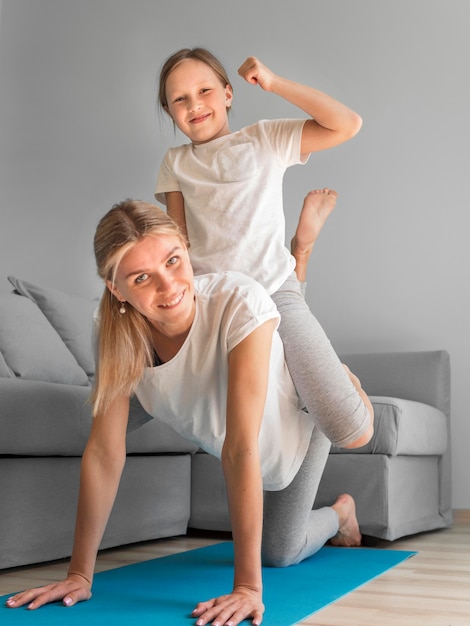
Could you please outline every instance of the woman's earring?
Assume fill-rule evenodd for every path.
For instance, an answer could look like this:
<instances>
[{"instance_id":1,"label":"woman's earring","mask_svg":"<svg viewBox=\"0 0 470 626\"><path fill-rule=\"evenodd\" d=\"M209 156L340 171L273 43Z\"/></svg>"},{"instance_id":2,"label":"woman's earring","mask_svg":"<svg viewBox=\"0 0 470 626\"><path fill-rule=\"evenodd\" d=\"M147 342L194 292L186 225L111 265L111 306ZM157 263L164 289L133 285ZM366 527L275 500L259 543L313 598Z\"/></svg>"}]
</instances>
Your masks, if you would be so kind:
<instances>
[{"instance_id":1,"label":"woman's earring","mask_svg":"<svg viewBox=\"0 0 470 626\"><path fill-rule=\"evenodd\" d=\"M119 313L122 314L122 315L126 313L125 302L121 302L121 306L119 310Z\"/></svg>"}]
</instances>

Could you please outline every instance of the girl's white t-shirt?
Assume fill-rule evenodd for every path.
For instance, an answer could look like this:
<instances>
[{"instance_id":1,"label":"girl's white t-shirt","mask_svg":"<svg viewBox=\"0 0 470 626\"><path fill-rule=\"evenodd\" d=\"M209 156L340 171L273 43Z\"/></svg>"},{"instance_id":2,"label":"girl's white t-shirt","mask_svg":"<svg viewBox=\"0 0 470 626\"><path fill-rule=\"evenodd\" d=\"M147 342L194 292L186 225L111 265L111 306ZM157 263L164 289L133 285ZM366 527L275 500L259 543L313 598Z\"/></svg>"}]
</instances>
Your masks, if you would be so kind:
<instances>
[{"instance_id":1,"label":"girl's white t-shirt","mask_svg":"<svg viewBox=\"0 0 470 626\"><path fill-rule=\"evenodd\" d=\"M287 167L307 162L308 155L301 156L301 135L306 119L282 119L278 120L264 120L235 132L200 145L187 144L169 149L164 158L159 174L155 194L157 201L165 205L165 192L180 191L184 196L186 224L190 245L190 257L196 275L217 271L236 270L250 276L262 284L270 294L274 293L295 269L295 260L285 245L285 217L283 207L283 178Z\"/></svg>"}]
</instances>

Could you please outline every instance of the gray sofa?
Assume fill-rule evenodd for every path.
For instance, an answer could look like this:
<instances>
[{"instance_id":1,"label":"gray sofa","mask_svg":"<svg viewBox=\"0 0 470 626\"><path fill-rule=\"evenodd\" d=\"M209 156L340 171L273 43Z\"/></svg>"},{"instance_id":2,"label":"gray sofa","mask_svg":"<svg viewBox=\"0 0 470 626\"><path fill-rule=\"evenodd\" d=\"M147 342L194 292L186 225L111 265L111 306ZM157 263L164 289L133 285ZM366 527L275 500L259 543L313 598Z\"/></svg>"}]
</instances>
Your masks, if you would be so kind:
<instances>
[{"instance_id":1,"label":"gray sofa","mask_svg":"<svg viewBox=\"0 0 470 626\"><path fill-rule=\"evenodd\" d=\"M341 355L341 359L358 375L374 406L375 418L375 431L372 440L363 448L352 450L332 448L313 508L330 505L338 494L348 492L355 498L359 523L363 534L391 541L403 536L447 527L452 524L450 427L450 366L448 352L441 350L418 352ZM222 474L219 461L199 451L192 459L192 489L193 505L191 510L190 527L225 531L230 528Z\"/></svg>"},{"instance_id":2,"label":"gray sofa","mask_svg":"<svg viewBox=\"0 0 470 626\"><path fill-rule=\"evenodd\" d=\"M0 298L0 569L67 557L71 551L78 488L80 459L91 425L91 410L88 401L95 364L91 345L92 315L98 303L10 277L13 290ZM376 414L376 434L367 447L352 452L332 449L315 506L331 503L340 492L348 491L356 498L358 515L363 533L391 540L404 535L445 527L451 525L450 408L450 374L448 353L440 351L353 355L342 358L360 377L364 387L373 398ZM150 419L138 402L133 400L128 433L128 457L117 498L102 544L102 548L188 533L188 528L213 531L230 530L220 462L198 450L158 420Z\"/></svg>"}]
</instances>

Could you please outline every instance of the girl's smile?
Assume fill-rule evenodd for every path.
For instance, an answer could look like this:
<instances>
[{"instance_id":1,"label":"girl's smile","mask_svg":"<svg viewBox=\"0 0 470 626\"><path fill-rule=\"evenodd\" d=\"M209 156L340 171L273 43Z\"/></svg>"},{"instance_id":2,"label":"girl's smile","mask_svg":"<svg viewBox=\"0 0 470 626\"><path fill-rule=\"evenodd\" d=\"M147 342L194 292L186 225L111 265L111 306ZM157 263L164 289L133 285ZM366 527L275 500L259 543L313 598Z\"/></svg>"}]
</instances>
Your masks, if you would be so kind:
<instances>
[{"instance_id":1,"label":"girl's smile","mask_svg":"<svg viewBox=\"0 0 470 626\"><path fill-rule=\"evenodd\" d=\"M192 124L196 124L201 123L208 119L210 116L209 112L208 114L203 115L190 119L190 123Z\"/></svg>"}]
</instances>

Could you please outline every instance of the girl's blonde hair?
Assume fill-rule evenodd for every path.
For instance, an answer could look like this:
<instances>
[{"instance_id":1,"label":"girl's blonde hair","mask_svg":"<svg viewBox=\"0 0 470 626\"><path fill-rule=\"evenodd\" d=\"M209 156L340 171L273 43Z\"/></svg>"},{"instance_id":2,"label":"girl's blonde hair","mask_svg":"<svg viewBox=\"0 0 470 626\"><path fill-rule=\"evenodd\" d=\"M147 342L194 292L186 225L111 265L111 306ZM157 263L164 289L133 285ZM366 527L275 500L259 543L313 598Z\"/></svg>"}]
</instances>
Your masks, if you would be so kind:
<instances>
[{"instance_id":1,"label":"girl's blonde hair","mask_svg":"<svg viewBox=\"0 0 470 626\"><path fill-rule=\"evenodd\" d=\"M228 86L233 89L225 69L219 60L208 50L202 47L196 47L194 48L185 48L178 51L171 55L164 63L160 71L158 99L161 108L166 111L168 107L166 95L166 85L168 77L172 70L183 61L187 59L197 60L204 63L210 67L224 87Z\"/></svg>"},{"instance_id":2,"label":"girl's blonde hair","mask_svg":"<svg viewBox=\"0 0 470 626\"><path fill-rule=\"evenodd\" d=\"M121 304L106 285L99 306L99 318L97 332L98 356L96 373L92 397L94 415L104 412L119 395L132 395L146 367L153 366L154 355L151 338L151 329L148 320L128 303L125 304L126 312L120 313ZM187 243L179 228L167 214L154 204L128 199L115 205L99 222L94 236L94 250L98 274L106 282L114 283L118 267L125 254L139 241L146 236L170 235L179 237L186 247Z\"/></svg>"}]
</instances>

